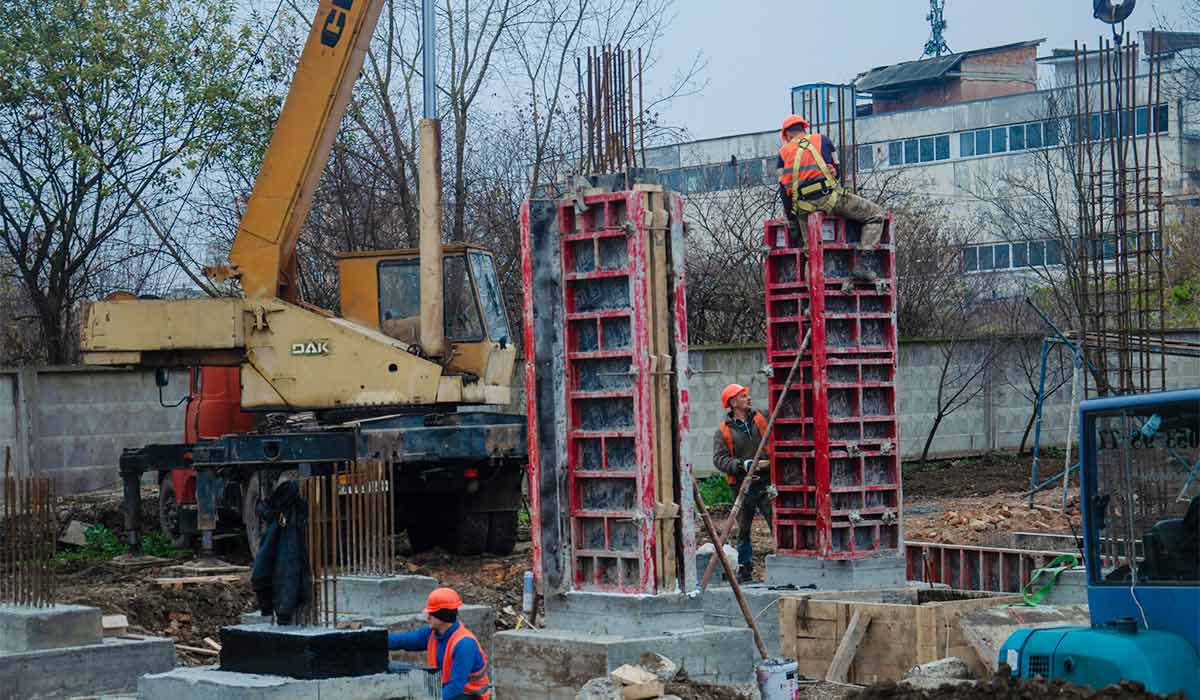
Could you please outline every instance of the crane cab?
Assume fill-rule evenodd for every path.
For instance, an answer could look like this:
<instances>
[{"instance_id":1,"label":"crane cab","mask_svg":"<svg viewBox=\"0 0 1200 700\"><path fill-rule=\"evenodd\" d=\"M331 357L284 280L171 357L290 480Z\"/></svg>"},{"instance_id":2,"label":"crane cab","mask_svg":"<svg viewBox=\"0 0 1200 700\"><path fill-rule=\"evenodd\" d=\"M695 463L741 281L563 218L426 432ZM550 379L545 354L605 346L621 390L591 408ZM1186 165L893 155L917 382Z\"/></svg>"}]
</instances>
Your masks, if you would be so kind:
<instances>
[{"instance_id":1,"label":"crane cab","mask_svg":"<svg viewBox=\"0 0 1200 700\"><path fill-rule=\"evenodd\" d=\"M443 245L444 330L449 358L444 363L448 371L481 381L485 386L509 387L515 360L515 350L491 251L469 244ZM413 248L339 254L340 306L343 317L371 327L416 348L420 343L421 318L419 249Z\"/></svg>"}]
</instances>

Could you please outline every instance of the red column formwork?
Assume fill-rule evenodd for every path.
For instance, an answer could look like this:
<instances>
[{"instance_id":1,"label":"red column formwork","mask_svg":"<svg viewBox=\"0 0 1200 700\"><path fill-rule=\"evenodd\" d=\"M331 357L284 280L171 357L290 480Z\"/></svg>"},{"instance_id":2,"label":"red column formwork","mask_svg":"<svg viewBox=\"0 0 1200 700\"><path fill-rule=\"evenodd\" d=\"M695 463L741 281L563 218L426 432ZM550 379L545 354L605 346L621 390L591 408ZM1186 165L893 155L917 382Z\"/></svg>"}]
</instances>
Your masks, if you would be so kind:
<instances>
[{"instance_id":1,"label":"red column formwork","mask_svg":"<svg viewBox=\"0 0 1200 700\"><path fill-rule=\"evenodd\" d=\"M560 339L561 359L551 363L527 351L526 383L553 382L563 416L527 391L530 426L531 484L553 484L555 473L562 478L564 589L632 593L658 593L666 580L677 586L676 565L685 583L694 577L695 536L690 499L690 468L682 448L690 422L686 388L686 315L682 268L682 199L669 194L656 222L645 191L625 191L585 196L586 210L579 210L571 199L556 202L553 261L543 258L550 248L533 249L525 243L526 345L538 345L536 317L549 311L538 304L561 303L553 331ZM557 526L545 519L545 488L534 501L535 568L543 569L545 530ZM556 269L562 295L556 300L536 296L531 287L540 269ZM557 423L557 456L535 448L533 436L549 422ZM671 357L653 354L663 337L656 323L667 323ZM532 241L528 216L523 216L523 241ZM686 555L682 563L676 560L676 537ZM664 282L671 287L656 299L654 288Z\"/></svg>"},{"instance_id":2,"label":"red column formwork","mask_svg":"<svg viewBox=\"0 0 1200 700\"><path fill-rule=\"evenodd\" d=\"M769 384L770 406L777 404L803 336L811 329L811 344L782 405L770 442L773 480L780 493L774 504L773 527L778 554L839 559L858 558L901 549L901 491L896 390L897 335L895 317L895 259L890 214L879 249L866 252L857 250L860 225L820 213L809 215L803 243L788 232L784 221L767 221L764 238L768 249L765 272L768 361L774 372ZM875 284L851 282L850 270L859 263L879 276Z\"/></svg>"}]
</instances>

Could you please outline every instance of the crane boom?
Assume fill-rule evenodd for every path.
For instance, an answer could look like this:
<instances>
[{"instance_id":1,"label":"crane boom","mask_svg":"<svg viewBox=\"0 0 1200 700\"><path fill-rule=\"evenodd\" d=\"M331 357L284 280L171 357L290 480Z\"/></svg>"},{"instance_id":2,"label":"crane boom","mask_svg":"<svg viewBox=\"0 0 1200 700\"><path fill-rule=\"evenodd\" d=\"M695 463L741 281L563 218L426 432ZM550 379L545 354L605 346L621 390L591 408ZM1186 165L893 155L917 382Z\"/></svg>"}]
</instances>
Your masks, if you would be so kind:
<instances>
[{"instance_id":1,"label":"crane boom","mask_svg":"<svg viewBox=\"0 0 1200 700\"><path fill-rule=\"evenodd\" d=\"M233 275L239 275L246 298L278 297L292 302L299 297L295 277L295 253L300 230L310 210L313 196L362 65L382 9L383 0L321 0L292 82L230 252Z\"/></svg>"}]
</instances>

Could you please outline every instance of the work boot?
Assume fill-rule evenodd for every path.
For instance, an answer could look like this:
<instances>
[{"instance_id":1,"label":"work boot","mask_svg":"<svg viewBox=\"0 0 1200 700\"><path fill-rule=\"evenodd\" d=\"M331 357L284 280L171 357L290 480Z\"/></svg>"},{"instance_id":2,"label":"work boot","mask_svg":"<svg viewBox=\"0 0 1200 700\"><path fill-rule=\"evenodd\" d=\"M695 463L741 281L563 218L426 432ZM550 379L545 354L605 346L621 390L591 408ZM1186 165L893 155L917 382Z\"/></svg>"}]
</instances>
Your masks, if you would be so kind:
<instances>
[{"instance_id":1,"label":"work boot","mask_svg":"<svg viewBox=\"0 0 1200 700\"><path fill-rule=\"evenodd\" d=\"M737 574L738 584L744 584L753 583L753 569L751 565L743 565L739 567Z\"/></svg>"},{"instance_id":2,"label":"work boot","mask_svg":"<svg viewBox=\"0 0 1200 700\"><path fill-rule=\"evenodd\" d=\"M866 283L870 284L875 282L877 278L876 274L873 272L860 265L855 265L850 274L851 279L857 282Z\"/></svg>"}]
</instances>

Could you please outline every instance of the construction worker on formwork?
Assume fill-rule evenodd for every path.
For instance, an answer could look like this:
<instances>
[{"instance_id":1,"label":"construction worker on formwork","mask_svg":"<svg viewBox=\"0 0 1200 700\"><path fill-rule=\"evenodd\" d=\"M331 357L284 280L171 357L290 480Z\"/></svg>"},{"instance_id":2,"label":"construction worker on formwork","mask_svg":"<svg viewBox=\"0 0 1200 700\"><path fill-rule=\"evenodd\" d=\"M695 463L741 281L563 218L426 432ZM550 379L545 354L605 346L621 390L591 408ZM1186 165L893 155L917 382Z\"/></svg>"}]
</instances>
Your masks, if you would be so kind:
<instances>
[{"instance_id":1,"label":"construction worker on formwork","mask_svg":"<svg viewBox=\"0 0 1200 700\"><path fill-rule=\"evenodd\" d=\"M809 122L800 115L791 115L783 121L781 136L784 143L780 150L777 165L781 197L790 228L800 232L798 219L818 210L863 224L858 250L873 251L880 242L885 220L883 207L841 187L832 141L821 134L809 134ZM876 275L857 262L850 274L856 281L873 282Z\"/></svg>"},{"instance_id":2,"label":"construction worker on formwork","mask_svg":"<svg viewBox=\"0 0 1200 700\"><path fill-rule=\"evenodd\" d=\"M462 599L453 589L442 587L432 591L423 610L429 624L413 631L401 633L388 632L388 650L426 651L426 665L440 671L442 684L442 700L463 700L481 698L488 700L490 683L487 657L477 639L457 618L459 609L463 607Z\"/></svg>"},{"instance_id":3,"label":"construction worker on formwork","mask_svg":"<svg viewBox=\"0 0 1200 700\"><path fill-rule=\"evenodd\" d=\"M738 582L747 583L753 580L753 551L751 534L755 512L761 513L770 527L772 515L771 501L775 496L775 490L770 482L769 461L761 458L766 456L765 448L757 464L754 460L761 438L767 431L767 420L753 408L749 388L738 384L728 384L721 393L722 406L727 410L727 416L715 432L713 444L713 465L719 472L724 473L735 494L740 490L745 479L753 479L738 514Z\"/></svg>"}]
</instances>

